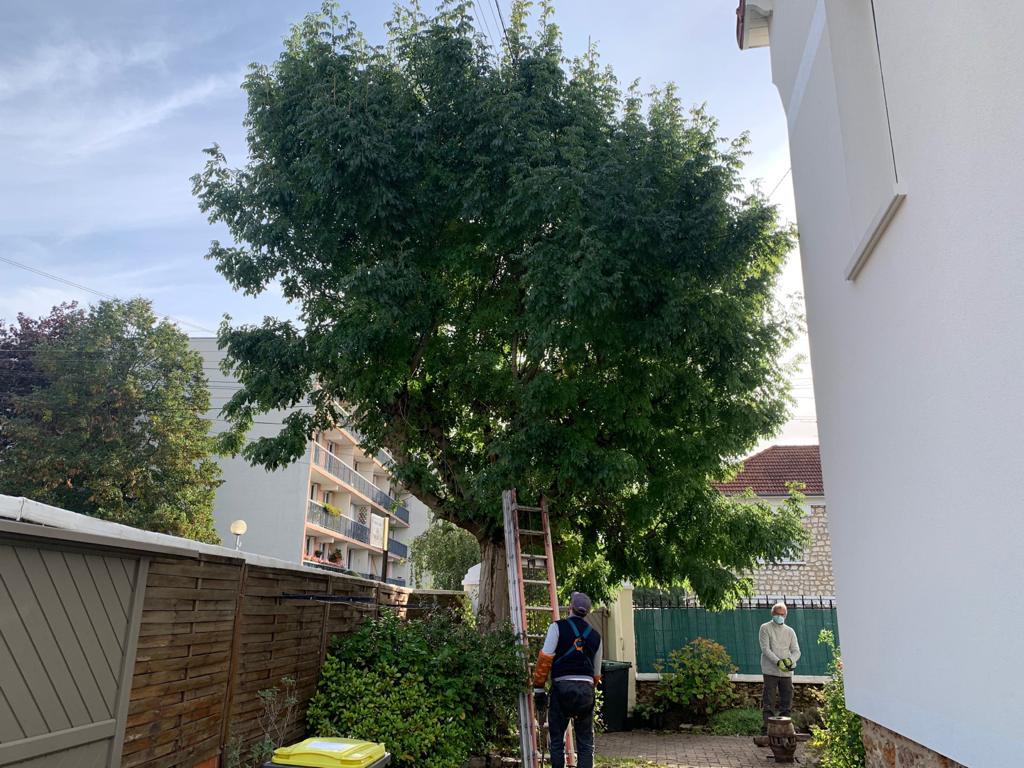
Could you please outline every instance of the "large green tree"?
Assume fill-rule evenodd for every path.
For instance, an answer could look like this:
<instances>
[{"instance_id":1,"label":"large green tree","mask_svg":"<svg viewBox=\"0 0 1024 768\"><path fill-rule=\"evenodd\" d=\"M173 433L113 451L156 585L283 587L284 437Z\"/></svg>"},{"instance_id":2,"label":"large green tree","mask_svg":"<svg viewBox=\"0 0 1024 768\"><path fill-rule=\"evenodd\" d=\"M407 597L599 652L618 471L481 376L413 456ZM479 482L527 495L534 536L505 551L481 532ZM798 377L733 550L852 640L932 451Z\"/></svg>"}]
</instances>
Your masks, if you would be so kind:
<instances>
[{"instance_id":1,"label":"large green tree","mask_svg":"<svg viewBox=\"0 0 1024 768\"><path fill-rule=\"evenodd\" d=\"M473 29L470 2L447 2L431 17L414 8L396 10L386 46L372 46L330 4L295 27L274 65L253 65L246 79L249 159L234 169L217 146L193 186L203 212L228 227L234 243L214 242L208 256L233 287L250 295L278 287L300 309L301 325L269 318L259 327L222 327L220 339L243 386L224 409L236 428L229 442L238 450L255 414L311 401L288 417L280 434L244 445L244 456L272 468L301 456L310 434L336 421L344 402L369 447L390 447L400 479L441 517L475 534L482 545L481 605L484 625L507 615L500 493L514 486L524 501L549 498L557 540L575 540L584 557L602 561L605 577L689 583L707 603L719 603L744 586L734 574L784 555L801 535L796 513L724 501L708 483L783 422L787 404L785 373L778 363L793 333L772 295L792 237L763 195L745 192L740 172L746 139L720 140L715 120L701 108L685 110L672 87L642 97L634 86L623 92L593 51L567 61L547 4L529 31L525 2L515 3L505 42L497 55Z\"/></svg>"},{"instance_id":2,"label":"large green tree","mask_svg":"<svg viewBox=\"0 0 1024 768\"><path fill-rule=\"evenodd\" d=\"M66 307L56 307L49 317L34 321L22 317L0 335L0 356L6 393L0 413L0 493L18 495L120 523L209 542L220 541L213 527L212 506L220 472L211 455L210 423L205 417L211 402L200 356L189 349L187 337L167 321L157 322L148 302L135 300L128 302L103 301L86 312Z\"/></svg>"}]
</instances>

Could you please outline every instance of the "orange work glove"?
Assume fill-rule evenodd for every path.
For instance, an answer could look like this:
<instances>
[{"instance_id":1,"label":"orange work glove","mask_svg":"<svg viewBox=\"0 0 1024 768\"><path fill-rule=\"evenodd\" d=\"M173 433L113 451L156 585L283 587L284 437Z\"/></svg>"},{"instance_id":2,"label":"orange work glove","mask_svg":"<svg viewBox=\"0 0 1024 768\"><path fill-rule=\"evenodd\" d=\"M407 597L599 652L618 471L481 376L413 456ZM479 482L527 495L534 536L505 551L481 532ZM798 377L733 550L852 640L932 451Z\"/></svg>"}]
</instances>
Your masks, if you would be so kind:
<instances>
[{"instance_id":1,"label":"orange work glove","mask_svg":"<svg viewBox=\"0 0 1024 768\"><path fill-rule=\"evenodd\" d=\"M537 661L534 669L533 680L534 687L543 687L546 682L554 660L554 656L546 654L542 651L539 652Z\"/></svg>"}]
</instances>

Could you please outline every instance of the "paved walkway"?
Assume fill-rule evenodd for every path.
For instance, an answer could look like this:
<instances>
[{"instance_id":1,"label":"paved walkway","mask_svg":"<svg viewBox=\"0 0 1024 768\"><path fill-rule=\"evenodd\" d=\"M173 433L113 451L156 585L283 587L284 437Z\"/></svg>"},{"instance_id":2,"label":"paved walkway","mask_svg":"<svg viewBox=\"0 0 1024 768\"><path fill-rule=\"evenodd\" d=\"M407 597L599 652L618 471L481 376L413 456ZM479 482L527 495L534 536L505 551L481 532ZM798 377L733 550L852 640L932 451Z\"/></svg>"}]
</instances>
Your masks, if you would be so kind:
<instances>
[{"instance_id":1,"label":"paved walkway","mask_svg":"<svg viewBox=\"0 0 1024 768\"><path fill-rule=\"evenodd\" d=\"M628 732L599 734L596 741L596 751L598 756L610 759L646 760L670 768L763 768L776 765L773 759L768 759L771 750L754 746L750 737L715 736L634 731ZM808 766L812 764L804 757L805 745L800 743L797 750L798 765Z\"/></svg>"}]
</instances>

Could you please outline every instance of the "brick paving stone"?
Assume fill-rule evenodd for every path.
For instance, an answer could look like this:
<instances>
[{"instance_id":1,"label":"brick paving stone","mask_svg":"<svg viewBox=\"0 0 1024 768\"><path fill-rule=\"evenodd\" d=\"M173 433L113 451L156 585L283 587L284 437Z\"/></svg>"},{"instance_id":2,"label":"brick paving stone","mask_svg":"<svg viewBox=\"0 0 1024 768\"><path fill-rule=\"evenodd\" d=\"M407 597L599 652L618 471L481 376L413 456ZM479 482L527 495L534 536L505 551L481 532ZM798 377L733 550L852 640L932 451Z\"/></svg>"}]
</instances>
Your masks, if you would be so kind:
<instances>
[{"instance_id":1,"label":"brick paving stone","mask_svg":"<svg viewBox=\"0 0 1024 768\"><path fill-rule=\"evenodd\" d=\"M611 759L627 759L651 761L666 768L763 768L776 765L769 749L756 747L750 737L741 737L662 733L634 731L600 734L596 741L596 752L598 756ZM814 763L806 754L805 744L799 744L796 755L798 761L795 766L810 766Z\"/></svg>"}]
</instances>

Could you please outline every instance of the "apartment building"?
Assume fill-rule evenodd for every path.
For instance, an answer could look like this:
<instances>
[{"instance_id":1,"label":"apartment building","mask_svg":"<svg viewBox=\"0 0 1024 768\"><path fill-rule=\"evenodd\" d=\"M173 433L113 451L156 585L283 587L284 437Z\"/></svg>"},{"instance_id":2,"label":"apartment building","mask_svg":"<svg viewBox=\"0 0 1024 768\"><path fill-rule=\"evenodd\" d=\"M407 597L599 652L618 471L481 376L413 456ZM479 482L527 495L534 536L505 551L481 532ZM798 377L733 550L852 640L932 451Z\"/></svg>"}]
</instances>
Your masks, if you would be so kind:
<instances>
[{"instance_id":1,"label":"apartment building","mask_svg":"<svg viewBox=\"0 0 1024 768\"><path fill-rule=\"evenodd\" d=\"M350 426L341 424L312 438L304 457L276 472L253 466L240 456L220 458L223 483L217 492L214 509L216 529L226 544L231 545L236 539L229 529L233 521L244 519L247 529L240 542L243 550L302 563L312 568L344 571L404 586L410 584L409 545L427 527L431 510L394 481L388 470L391 460L385 451L372 456L359 447L360 437ZM214 338L192 338L189 345L202 355L212 394L210 416L216 432L227 427L218 412L240 385L219 371L223 356ZM287 411L258 416L249 439L277 435Z\"/></svg>"}]
</instances>

